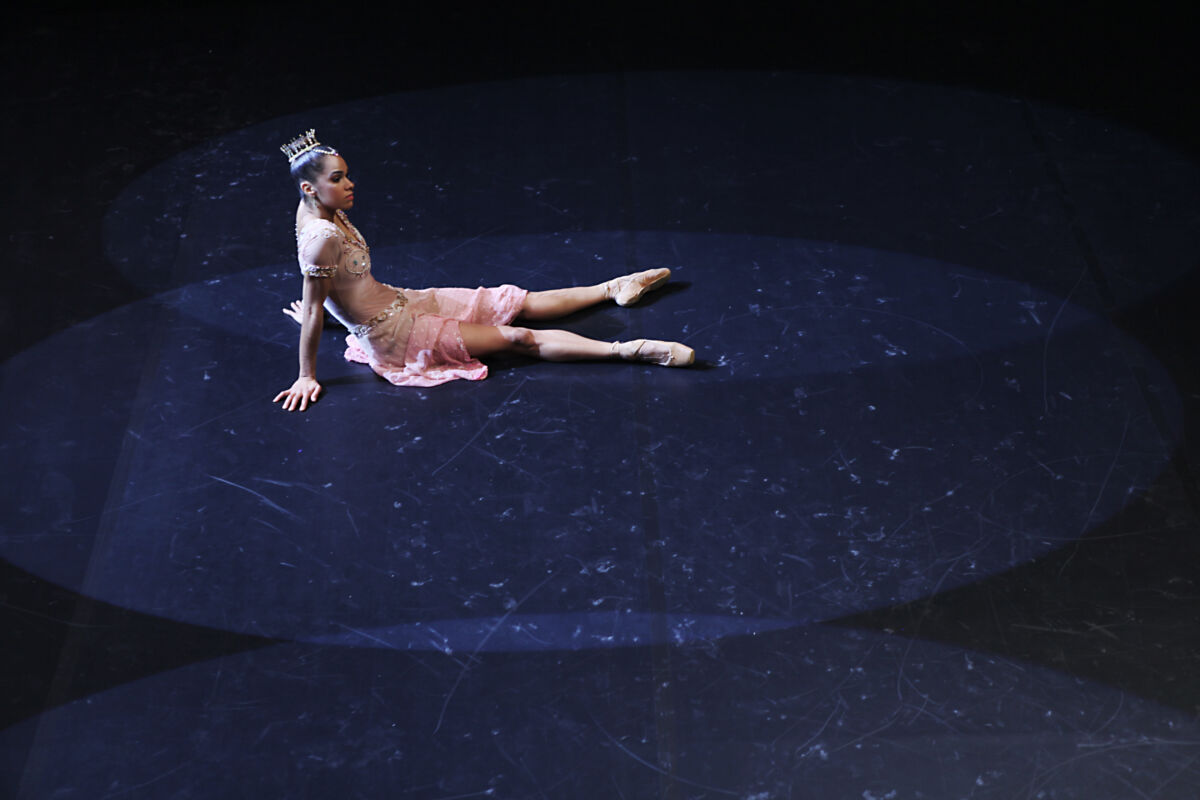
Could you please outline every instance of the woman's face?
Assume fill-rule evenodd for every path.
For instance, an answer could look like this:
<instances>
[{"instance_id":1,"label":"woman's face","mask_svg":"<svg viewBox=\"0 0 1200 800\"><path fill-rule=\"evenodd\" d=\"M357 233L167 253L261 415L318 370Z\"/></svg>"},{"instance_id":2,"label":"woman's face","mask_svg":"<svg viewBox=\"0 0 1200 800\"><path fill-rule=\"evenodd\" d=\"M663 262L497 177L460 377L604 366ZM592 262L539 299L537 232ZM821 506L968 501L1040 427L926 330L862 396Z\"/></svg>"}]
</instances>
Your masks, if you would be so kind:
<instances>
[{"instance_id":1,"label":"woman's face","mask_svg":"<svg viewBox=\"0 0 1200 800\"><path fill-rule=\"evenodd\" d=\"M339 156L327 155L323 159L320 172L315 181L309 184L321 204L331 210L348 210L353 207L354 195L354 183L349 179L347 163Z\"/></svg>"}]
</instances>

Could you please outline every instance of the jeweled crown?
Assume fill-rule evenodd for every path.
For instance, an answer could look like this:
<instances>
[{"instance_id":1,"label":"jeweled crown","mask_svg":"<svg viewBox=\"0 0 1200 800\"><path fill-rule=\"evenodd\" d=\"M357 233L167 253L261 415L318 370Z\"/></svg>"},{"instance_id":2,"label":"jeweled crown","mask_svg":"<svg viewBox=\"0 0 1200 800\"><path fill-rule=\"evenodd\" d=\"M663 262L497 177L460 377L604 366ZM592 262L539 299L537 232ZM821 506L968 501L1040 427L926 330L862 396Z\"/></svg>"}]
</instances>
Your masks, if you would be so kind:
<instances>
[{"instance_id":1,"label":"jeweled crown","mask_svg":"<svg viewBox=\"0 0 1200 800\"><path fill-rule=\"evenodd\" d=\"M289 163L305 153L315 149L322 154L331 155L338 155L337 151L332 148L326 147L322 148L320 143L315 136L315 129L310 129L279 148L287 156Z\"/></svg>"}]
</instances>

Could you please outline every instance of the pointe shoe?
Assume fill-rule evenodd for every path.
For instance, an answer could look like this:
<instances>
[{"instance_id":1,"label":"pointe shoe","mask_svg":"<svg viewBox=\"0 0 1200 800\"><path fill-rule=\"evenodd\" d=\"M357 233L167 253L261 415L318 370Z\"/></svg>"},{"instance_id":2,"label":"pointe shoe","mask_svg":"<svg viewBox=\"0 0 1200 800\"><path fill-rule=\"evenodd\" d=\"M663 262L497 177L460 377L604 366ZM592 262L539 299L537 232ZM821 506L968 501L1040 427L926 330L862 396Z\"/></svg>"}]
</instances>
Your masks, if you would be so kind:
<instances>
[{"instance_id":1,"label":"pointe shoe","mask_svg":"<svg viewBox=\"0 0 1200 800\"><path fill-rule=\"evenodd\" d=\"M639 339L626 342L614 342L610 351L622 360L646 362L669 367L683 367L691 365L695 358L695 350L680 343L643 339Z\"/></svg>"},{"instance_id":2,"label":"pointe shoe","mask_svg":"<svg viewBox=\"0 0 1200 800\"><path fill-rule=\"evenodd\" d=\"M623 307L636 303L646 292L654 290L667 282L672 274L668 268L656 268L612 279L605 284L605 296Z\"/></svg>"}]
</instances>

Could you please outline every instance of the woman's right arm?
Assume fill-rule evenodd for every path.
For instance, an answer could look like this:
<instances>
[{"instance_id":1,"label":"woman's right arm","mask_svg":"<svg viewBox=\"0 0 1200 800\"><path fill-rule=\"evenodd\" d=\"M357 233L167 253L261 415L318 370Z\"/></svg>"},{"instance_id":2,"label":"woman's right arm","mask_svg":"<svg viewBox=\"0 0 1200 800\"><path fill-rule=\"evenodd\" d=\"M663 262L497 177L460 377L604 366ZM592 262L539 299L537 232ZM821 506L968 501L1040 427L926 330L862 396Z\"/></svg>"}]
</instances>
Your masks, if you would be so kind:
<instances>
[{"instance_id":1,"label":"woman's right arm","mask_svg":"<svg viewBox=\"0 0 1200 800\"><path fill-rule=\"evenodd\" d=\"M282 402L282 409L290 411L305 411L310 402L316 402L322 390L316 379L315 364L323 323L323 304L329 292L331 278L305 276L304 281L301 314L301 327L299 349L299 376L290 388L278 394L272 402Z\"/></svg>"},{"instance_id":2,"label":"woman's right arm","mask_svg":"<svg viewBox=\"0 0 1200 800\"><path fill-rule=\"evenodd\" d=\"M340 257L339 238L333 225L324 225L313 230L316 235L304 238L300 245L299 256L304 276L302 301L298 316L301 327L299 347L299 376L290 388L278 394L272 402L282 402L282 408L287 411L306 410L309 403L317 401L322 389L316 378L316 357L323 325L323 305L330 292L332 282Z\"/></svg>"}]
</instances>

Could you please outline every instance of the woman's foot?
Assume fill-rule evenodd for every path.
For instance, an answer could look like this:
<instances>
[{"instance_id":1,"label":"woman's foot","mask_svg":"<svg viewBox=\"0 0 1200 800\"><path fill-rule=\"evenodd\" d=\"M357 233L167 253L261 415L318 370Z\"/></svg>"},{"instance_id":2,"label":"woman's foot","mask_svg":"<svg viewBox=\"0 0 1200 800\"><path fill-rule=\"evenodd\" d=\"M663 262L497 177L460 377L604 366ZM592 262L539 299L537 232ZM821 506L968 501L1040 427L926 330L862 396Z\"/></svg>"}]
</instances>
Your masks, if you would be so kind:
<instances>
[{"instance_id":1,"label":"woman's foot","mask_svg":"<svg viewBox=\"0 0 1200 800\"><path fill-rule=\"evenodd\" d=\"M668 268L656 268L612 279L605 284L605 297L614 300L619 306L628 306L637 302L646 292L654 290L667 282L672 274Z\"/></svg>"},{"instance_id":2,"label":"woman's foot","mask_svg":"<svg viewBox=\"0 0 1200 800\"><path fill-rule=\"evenodd\" d=\"M639 339L626 342L614 342L610 350L614 356L623 360L645 362L670 367L683 367L691 365L695 358L694 350L680 343L645 339Z\"/></svg>"}]
</instances>

